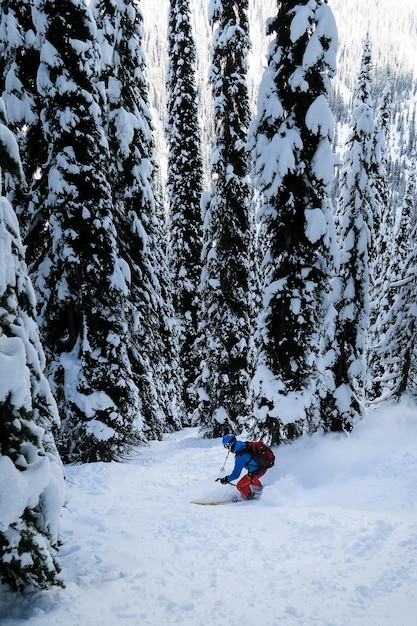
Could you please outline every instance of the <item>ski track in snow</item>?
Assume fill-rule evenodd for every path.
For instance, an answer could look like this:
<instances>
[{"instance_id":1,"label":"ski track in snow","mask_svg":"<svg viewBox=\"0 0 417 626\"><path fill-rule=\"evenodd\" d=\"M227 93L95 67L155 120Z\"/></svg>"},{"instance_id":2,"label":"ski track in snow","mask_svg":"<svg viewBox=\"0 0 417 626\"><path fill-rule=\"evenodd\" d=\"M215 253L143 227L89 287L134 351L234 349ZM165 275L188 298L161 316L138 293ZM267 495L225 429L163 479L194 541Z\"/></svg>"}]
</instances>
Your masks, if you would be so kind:
<instances>
[{"instance_id":1,"label":"ski track in snow","mask_svg":"<svg viewBox=\"0 0 417 626\"><path fill-rule=\"evenodd\" d=\"M0 625L5 626L191 626L247 626L260 622L267 626L415 626L417 609L417 518L416 514L417 410L406 408L401 415L396 408L381 416L370 416L351 437L316 436L276 449L277 466L266 474L264 494L259 501L234 503L226 506L200 507L189 503L194 499L214 500L233 494L234 490L214 482L224 461L224 451L219 440L200 440L196 429L186 429L140 450L137 457L124 464L96 464L66 467L70 499L62 521L63 544L60 556L66 588L15 596L0 586ZM230 456L225 471L232 471Z\"/></svg>"}]
</instances>

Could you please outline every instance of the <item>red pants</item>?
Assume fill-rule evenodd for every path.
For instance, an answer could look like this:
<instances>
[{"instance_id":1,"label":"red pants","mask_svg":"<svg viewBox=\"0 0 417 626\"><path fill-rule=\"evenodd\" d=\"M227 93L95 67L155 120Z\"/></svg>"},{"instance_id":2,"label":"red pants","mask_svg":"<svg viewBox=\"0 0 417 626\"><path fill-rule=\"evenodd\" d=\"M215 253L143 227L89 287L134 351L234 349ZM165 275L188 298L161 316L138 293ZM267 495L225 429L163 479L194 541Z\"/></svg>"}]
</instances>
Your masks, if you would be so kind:
<instances>
[{"instance_id":1,"label":"red pants","mask_svg":"<svg viewBox=\"0 0 417 626\"><path fill-rule=\"evenodd\" d=\"M240 479L237 484L237 488L244 499L248 499L249 494L252 492L256 493L262 491L262 486L259 479L266 473L266 470L261 473L253 474L249 474L249 473ZM253 487L253 490L250 488Z\"/></svg>"}]
</instances>

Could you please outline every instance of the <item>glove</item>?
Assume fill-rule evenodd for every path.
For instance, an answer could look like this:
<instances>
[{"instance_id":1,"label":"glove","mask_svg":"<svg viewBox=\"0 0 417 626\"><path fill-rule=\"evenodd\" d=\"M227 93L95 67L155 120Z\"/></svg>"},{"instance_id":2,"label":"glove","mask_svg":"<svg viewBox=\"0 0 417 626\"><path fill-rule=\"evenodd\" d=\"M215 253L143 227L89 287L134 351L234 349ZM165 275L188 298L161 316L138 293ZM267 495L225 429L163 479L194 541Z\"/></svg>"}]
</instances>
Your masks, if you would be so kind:
<instances>
[{"instance_id":1,"label":"glove","mask_svg":"<svg viewBox=\"0 0 417 626\"><path fill-rule=\"evenodd\" d=\"M225 477L221 477L217 478L215 482L221 482L221 484L228 484L228 478L226 475Z\"/></svg>"}]
</instances>

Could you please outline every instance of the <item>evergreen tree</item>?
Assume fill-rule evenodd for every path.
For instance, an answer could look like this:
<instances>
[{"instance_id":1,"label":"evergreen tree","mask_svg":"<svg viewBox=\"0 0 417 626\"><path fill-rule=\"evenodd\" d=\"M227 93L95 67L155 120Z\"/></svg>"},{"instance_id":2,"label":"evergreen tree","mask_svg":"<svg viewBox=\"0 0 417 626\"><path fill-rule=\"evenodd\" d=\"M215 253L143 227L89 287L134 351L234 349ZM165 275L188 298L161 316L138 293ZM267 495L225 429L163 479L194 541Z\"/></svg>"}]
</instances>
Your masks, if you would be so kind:
<instances>
[{"instance_id":1,"label":"evergreen tree","mask_svg":"<svg viewBox=\"0 0 417 626\"><path fill-rule=\"evenodd\" d=\"M1 3L0 24L0 89L6 106L9 128L15 133L19 146L26 187L19 184L15 187L15 178L6 176L10 199L19 218L21 234L24 238L30 229L33 216L28 212L29 206L28 199L35 177L39 178L45 161L47 148L42 132L39 116L41 103L36 84L36 78L40 52L32 17L33 0L6 0Z\"/></svg>"},{"instance_id":2,"label":"evergreen tree","mask_svg":"<svg viewBox=\"0 0 417 626\"><path fill-rule=\"evenodd\" d=\"M370 309L370 268L375 248L374 223L380 224L380 209L376 197L373 168L374 158L374 119L371 92L371 53L368 39L365 39L360 71L354 94L352 119L345 147L344 160L340 180L340 192L338 208L338 226L342 249L341 262L339 299L336 305L338 312L337 329L338 357L335 369L336 386L335 399L344 423L347 427L352 426L362 414L366 371L366 356Z\"/></svg>"},{"instance_id":3,"label":"evergreen tree","mask_svg":"<svg viewBox=\"0 0 417 626\"><path fill-rule=\"evenodd\" d=\"M383 272L381 261L386 257L387 244L392 240L393 224L395 216L394 211L389 199L388 178L388 162L387 147L389 138L392 113L392 91L390 83L387 83L380 99L376 115L375 124L373 155L373 166L377 199L381 211L379 232L375 232L377 252L374 270L375 276L374 282L377 286L380 282L380 276Z\"/></svg>"},{"instance_id":4,"label":"evergreen tree","mask_svg":"<svg viewBox=\"0 0 417 626\"><path fill-rule=\"evenodd\" d=\"M45 589L55 584L61 584L57 559L59 536L59 519L65 499L63 470L52 434L52 427L58 424L59 420L56 404L44 374L44 357L35 320L35 297L27 271L17 218L9 202L1 195L0 201L0 446L1 503L0 512L0 579L16 590L39 588ZM4 103L0 100L0 167L22 183L22 171L15 138L3 123L5 119Z\"/></svg>"},{"instance_id":5,"label":"evergreen tree","mask_svg":"<svg viewBox=\"0 0 417 626\"><path fill-rule=\"evenodd\" d=\"M389 277L392 259L390 253L392 249L394 211L388 185L388 171L386 149L388 139L391 116L391 106L392 96L389 82L385 88L381 98L376 116L372 156L372 167L375 189L375 201L380 210L379 231L374 232L374 251L370 279L370 316L368 338L367 363L367 399L373 399L381 394L380 384L376 380L380 380L384 367L374 346L379 340L378 320L385 316L392 305L391 291Z\"/></svg>"},{"instance_id":6,"label":"evergreen tree","mask_svg":"<svg viewBox=\"0 0 417 626\"><path fill-rule=\"evenodd\" d=\"M390 397L400 398L403 393L409 389L409 377L414 355L417 327L416 321L417 313L415 298L417 287L417 259L415 213L415 175L409 170L405 196L398 213L395 235L388 256L390 261L387 273L386 301L375 323L378 341L374 347L378 368L374 375L373 383L374 397L380 399Z\"/></svg>"},{"instance_id":7,"label":"evergreen tree","mask_svg":"<svg viewBox=\"0 0 417 626\"><path fill-rule=\"evenodd\" d=\"M109 171L112 183L113 211L119 246L129 274L128 299L129 324L127 345L135 382L139 390L140 408L137 412L144 435L148 438L160 438L164 430L181 426L178 396L179 387L178 346L171 296L172 290L165 259L166 240L154 180L155 166L151 116L148 105L147 85L144 76L145 63L141 45L142 37L142 15L137 3L131 0L96 0L92 6L97 25L102 57L100 78L106 95L105 127L110 147Z\"/></svg>"},{"instance_id":8,"label":"evergreen tree","mask_svg":"<svg viewBox=\"0 0 417 626\"><path fill-rule=\"evenodd\" d=\"M328 427L327 404L333 382L329 368L333 321L333 313L330 301L331 280L337 253L329 196L333 175L333 157L331 149L333 122L328 102L329 80L334 74L338 37L333 15L327 4L321 1L299 2L293 0L279 2L278 16L269 22L269 32L277 35L270 45L268 65L260 85L257 116L252 127L250 145L254 153L255 167L264 202L260 214L264 250L263 303L256 334L257 360L253 386L256 422L253 427L253 434L264 436L274 443L323 426Z\"/></svg>"},{"instance_id":9,"label":"evergreen tree","mask_svg":"<svg viewBox=\"0 0 417 626\"><path fill-rule=\"evenodd\" d=\"M203 168L201 150L201 131L198 120L198 98L195 73L196 67L196 50L192 32L189 0L171 0L170 6L168 36L169 48L169 62L167 80L168 95L166 133L169 146L167 182L167 192L169 207L169 238L168 259L173 285L174 308L180 324L180 352L184 375L183 396L187 413L191 416L193 405L193 395L191 389L197 375L199 362L198 355L194 347L198 321L198 299L197 292L201 275L202 226L200 204L202 189Z\"/></svg>"},{"instance_id":10,"label":"evergreen tree","mask_svg":"<svg viewBox=\"0 0 417 626\"><path fill-rule=\"evenodd\" d=\"M41 115L45 137L49 147L44 172L34 193L35 233L31 240L39 243L28 248L40 309L40 325L47 358L49 380L59 406L62 422L60 437L61 452L67 461L90 461L118 459L130 445L137 443L142 436L136 420L140 412L140 401L128 353L129 304L128 297L130 277L127 264L117 247L117 233L112 210L112 195L108 175L109 152L100 117L100 99L95 83L99 58L93 21L83 0L36 0L34 15L41 42L41 61L37 81L44 103Z\"/></svg>"},{"instance_id":11,"label":"evergreen tree","mask_svg":"<svg viewBox=\"0 0 417 626\"><path fill-rule=\"evenodd\" d=\"M248 350L250 330L249 325L249 255L251 234L250 203L250 189L248 181L248 158L245 148L250 117L246 79L247 55L250 45L248 33L247 0L221 0L210 4L209 19L213 27L217 25L213 41L213 61L209 73L214 99L215 138L211 161L213 177L213 185L210 196L205 198L203 260L204 264L201 289L201 320L197 345L202 357L202 373L197 381L199 404L194 417L205 436L216 436L241 429L248 415Z\"/></svg>"}]
</instances>

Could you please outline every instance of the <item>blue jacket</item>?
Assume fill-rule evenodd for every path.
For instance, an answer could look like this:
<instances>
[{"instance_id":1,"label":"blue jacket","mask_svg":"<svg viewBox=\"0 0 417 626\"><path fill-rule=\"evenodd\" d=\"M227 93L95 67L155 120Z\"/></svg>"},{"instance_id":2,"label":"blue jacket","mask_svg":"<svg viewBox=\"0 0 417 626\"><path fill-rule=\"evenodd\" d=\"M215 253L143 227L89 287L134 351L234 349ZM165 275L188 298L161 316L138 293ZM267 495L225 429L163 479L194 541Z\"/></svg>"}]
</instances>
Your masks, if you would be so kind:
<instances>
[{"instance_id":1,"label":"blue jacket","mask_svg":"<svg viewBox=\"0 0 417 626\"><path fill-rule=\"evenodd\" d=\"M227 476L228 483L229 482L239 477L243 469L246 468L249 473L255 472L259 467L259 463L253 456L250 452L239 454L238 455L239 451L245 448L246 444L242 442L237 440L232 447L231 451L235 454L235 465L233 470L231 474Z\"/></svg>"}]
</instances>

